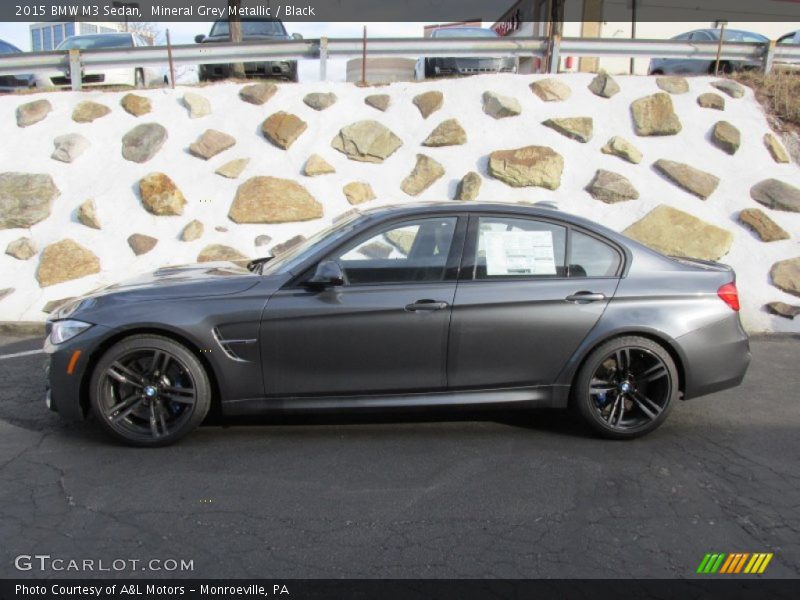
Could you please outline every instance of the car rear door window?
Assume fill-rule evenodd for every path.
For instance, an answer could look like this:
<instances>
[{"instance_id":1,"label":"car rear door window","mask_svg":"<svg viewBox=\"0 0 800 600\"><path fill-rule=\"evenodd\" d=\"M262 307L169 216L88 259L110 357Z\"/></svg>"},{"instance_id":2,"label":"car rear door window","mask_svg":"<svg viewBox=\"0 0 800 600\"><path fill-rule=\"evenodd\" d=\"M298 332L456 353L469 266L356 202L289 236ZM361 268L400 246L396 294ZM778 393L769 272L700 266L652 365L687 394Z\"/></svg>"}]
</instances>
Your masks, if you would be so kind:
<instances>
[{"instance_id":1,"label":"car rear door window","mask_svg":"<svg viewBox=\"0 0 800 600\"><path fill-rule=\"evenodd\" d=\"M566 227L545 221L521 218L481 217L478 221L478 236L474 270L474 279L549 277L564 277L566 273L565 265Z\"/></svg>"},{"instance_id":2,"label":"car rear door window","mask_svg":"<svg viewBox=\"0 0 800 600\"><path fill-rule=\"evenodd\" d=\"M345 275L347 283L351 285L410 282L435 282L444 280L457 221L457 217L439 217L396 223L357 241L336 254L333 259L339 263Z\"/></svg>"},{"instance_id":3,"label":"car rear door window","mask_svg":"<svg viewBox=\"0 0 800 600\"><path fill-rule=\"evenodd\" d=\"M570 234L569 277L613 277L618 274L621 263L620 253L610 245L594 237L573 229Z\"/></svg>"}]
</instances>

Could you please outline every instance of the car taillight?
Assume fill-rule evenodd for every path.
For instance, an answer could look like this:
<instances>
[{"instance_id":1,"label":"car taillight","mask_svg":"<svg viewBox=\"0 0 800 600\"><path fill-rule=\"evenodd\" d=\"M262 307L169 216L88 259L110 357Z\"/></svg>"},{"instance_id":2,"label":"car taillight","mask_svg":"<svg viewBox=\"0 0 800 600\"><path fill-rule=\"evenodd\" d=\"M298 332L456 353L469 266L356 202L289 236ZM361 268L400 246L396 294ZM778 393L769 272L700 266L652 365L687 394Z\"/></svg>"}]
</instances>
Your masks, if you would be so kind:
<instances>
[{"instance_id":1,"label":"car taillight","mask_svg":"<svg viewBox=\"0 0 800 600\"><path fill-rule=\"evenodd\" d=\"M717 291L718 296L732 309L735 311L740 311L740 304L737 289L735 283L731 282L723 285Z\"/></svg>"}]
</instances>

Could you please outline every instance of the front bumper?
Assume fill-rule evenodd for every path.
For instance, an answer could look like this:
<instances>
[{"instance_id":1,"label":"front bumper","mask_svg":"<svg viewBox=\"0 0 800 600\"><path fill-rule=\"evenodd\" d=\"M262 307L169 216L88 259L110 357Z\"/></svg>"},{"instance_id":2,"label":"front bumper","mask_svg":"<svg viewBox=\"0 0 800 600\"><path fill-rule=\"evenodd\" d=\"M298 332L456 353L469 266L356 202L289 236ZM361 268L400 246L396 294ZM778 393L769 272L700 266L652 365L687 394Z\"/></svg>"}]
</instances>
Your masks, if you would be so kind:
<instances>
[{"instance_id":1,"label":"front bumper","mask_svg":"<svg viewBox=\"0 0 800 600\"><path fill-rule=\"evenodd\" d=\"M54 411L67 420L81 420L85 418L89 410L88 397L85 392L88 383L87 379L97 351L102 343L112 333L109 328L99 325L95 325L58 346L51 343L49 325L43 351L49 356L49 361L45 368L46 384L45 400L49 409Z\"/></svg>"},{"instance_id":2,"label":"front bumper","mask_svg":"<svg viewBox=\"0 0 800 600\"><path fill-rule=\"evenodd\" d=\"M110 69L103 71L98 71L84 72L82 76L82 86L86 87L113 86L134 86L135 82L134 69ZM37 88L63 88L71 86L71 78L69 73L64 71L53 71L36 75L35 82Z\"/></svg>"},{"instance_id":3,"label":"front bumper","mask_svg":"<svg viewBox=\"0 0 800 600\"><path fill-rule=\"evenodd\" d=\"M506 73L515 72L516 68L516 63L513 59L503 58L435 58L430 60L433 72L437 75L467 75L485 73Z\"/></svg>"},{"instance_id":4,"label":"front bumper","mask_svg":"<svg viewBox=\"0 0 800 600\"><path fill-rule=\"evenodd\" d=\"M252 62L244 63L245 77L267 77L292 78L296 72L297 66L296 61L267 61L263 62ZM205 64L199 66L199 74L201 79L211 80L214 79L225 79L232 76L233 68L233 64Z\"/></svg>"}]
</instances>

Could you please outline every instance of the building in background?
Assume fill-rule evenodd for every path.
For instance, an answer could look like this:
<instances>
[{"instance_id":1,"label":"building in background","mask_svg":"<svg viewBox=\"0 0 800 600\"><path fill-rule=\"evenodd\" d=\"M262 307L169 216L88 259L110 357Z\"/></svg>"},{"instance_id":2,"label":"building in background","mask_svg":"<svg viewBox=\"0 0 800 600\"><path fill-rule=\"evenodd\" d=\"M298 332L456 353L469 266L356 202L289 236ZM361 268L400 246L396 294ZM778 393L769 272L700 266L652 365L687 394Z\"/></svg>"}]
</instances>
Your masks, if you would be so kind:
<instances>
[{"instance_id":1,"label":"building in background","mask_svg":"<svg viewBox=\"0 0 800 600\"><path fill-rule=\"evenodd\" d=\"M34 52L54 50L65 38L75 35L82 35L98 33L110 33L123 31L123 23L107 22L63 22L59 23L47 22L30 24L30 34L31 50Z\"/></svg>"},{"instance_id":2,"label":"building in background","mask_svg":"<svg viewBox=\"0 0 800 600\"><path fill-rule=\"evenodd\" d=\"M740 8L743 3L732 4L727 0L704 0L701 4L695 1L677 0L666 2L654 0L530 0L506 0L507 6L492 27L502 36L515 37L546 37L554 32L569 38L668 39L680 34L698 29L718 27L724 21L727 28L753 31L774 40L793 30L800 30L800 22L794 22L798 12L798 3L793 0L760 0L747 9ZM641 58L633 61L625 57L571 57L562 53L558 71L595 72L602 69L614 74L629 73L632 65L634 74L647 74L649 59ZM519 73L538 72L543 66L537 57L519 59Z\"/></svg>"}]
</instances>

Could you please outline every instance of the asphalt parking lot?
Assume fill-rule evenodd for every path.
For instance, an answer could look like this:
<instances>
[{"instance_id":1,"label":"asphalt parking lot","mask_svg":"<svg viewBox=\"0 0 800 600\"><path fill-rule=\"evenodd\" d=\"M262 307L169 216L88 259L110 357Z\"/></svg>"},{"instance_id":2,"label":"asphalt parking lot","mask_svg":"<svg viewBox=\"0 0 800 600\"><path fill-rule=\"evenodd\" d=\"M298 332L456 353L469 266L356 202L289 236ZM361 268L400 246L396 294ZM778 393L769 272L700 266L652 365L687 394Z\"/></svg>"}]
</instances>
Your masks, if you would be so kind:
<instances>
[{"instance_id":1,"label":"asphalt parking lot","mask_svg":"<svg viewBox=\"0 0 800 600\"><path fill-rule=\"evenodd\" d=\"M203 427L178 446L154 450L136 450L111 443L91 422L66 426L43 406L42 354L0 358L0 577L84 577L92 573L15 570L15 556L42 554L65 559L192 560L192 572L139 572L138 567L97 576L293 577L510 577L689 577L707 552L774 552L766 577L799 577L800 563L800 338L754 339L752 368L741 388L677 405L664 426L648 437L631 442L608 442L593 437L576 421L553 411L391 417L299 417ZM37 349L40 341L0 338L0 356Z\"/></svg>"}]
</instances>

